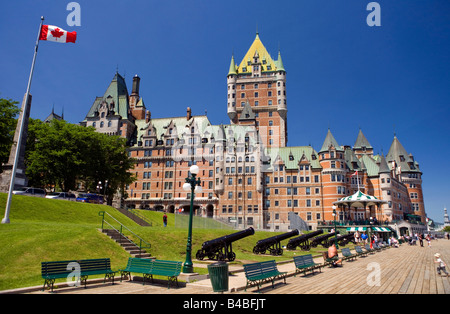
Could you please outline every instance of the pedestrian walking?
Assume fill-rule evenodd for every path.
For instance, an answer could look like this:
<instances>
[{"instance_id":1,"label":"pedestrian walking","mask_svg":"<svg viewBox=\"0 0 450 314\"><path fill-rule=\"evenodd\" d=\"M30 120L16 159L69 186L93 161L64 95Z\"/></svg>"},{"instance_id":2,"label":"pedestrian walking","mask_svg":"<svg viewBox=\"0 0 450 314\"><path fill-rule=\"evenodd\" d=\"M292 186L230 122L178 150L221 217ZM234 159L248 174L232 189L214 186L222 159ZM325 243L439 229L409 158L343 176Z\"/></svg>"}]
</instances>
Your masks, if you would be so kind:
<instances>
[{"instance_id":1,"label":"pedestrian walking","mask_svg":"<svg viewBox=\"0 0 450 314\"><path fill-rule=\"evenodd\" d=\"M448 278L448 272L446 270L446 265L442 260L439 253L437 253L434 255L435 259L435 263L438 264L437 267L437 271L438 275L441 275L441 271L445 273Z\"/></svg>"},{"instance_id":2,"label":"pedestrian walking","mask_svg":"<svg viewBox=\"0 0 450 314\"><path fill-rule=\"evenodd\" d=\"M428 247L431 248L431 238L429 234L427 234L426 237L426 239L428 243Z\"/></svg>"},{"instance_id":3,"label":"pedestrian walking","mask_svg":"<svg viewBox=\"0 0 450 314\"><path fill-rule=\"evenodd\" d=\"M163 216L163 222L165 228L167 225L167 216L165 212Z\"/></svg>"}]
</instances>

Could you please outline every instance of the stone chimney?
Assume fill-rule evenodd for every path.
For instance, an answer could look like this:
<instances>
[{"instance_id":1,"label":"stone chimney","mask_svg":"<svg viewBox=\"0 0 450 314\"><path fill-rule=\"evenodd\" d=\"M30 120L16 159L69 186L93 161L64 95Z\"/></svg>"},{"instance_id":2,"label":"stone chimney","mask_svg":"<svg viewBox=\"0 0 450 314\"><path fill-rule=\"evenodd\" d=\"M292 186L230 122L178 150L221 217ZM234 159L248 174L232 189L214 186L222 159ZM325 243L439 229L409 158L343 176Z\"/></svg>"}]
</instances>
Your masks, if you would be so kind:
<instances>
[{"instance_id":1,"label":"stone chimney","mask_svg":"<svg viewBox=\"0 0 450 314\"><path fill-rule=\"evenodd\" d=\"M149 122L151 118L151 114L149 110L147 110L146 113L146 123L150 123Z\"/></svg>"},{"instance_id":2,"label":"stone chimney","mask_svg":"<svg viewBox=\"0 0 450 314\"><path fill-rule=\"evenodd\" d=\"M133 77L132 94L133 95L139 96L139 94L140 78L137 74Z\"/></svg>"},{"instance_id":3,"label":"stone chimney","mask_svg":"<svg viewBox=\"0 0 450 314\"><path fill-rule=\"evenodd\" d=\"M190 120L192 118L191 109L190 107L187 107L187 117L186 115L187 120Z\"/></svg>"}]
</instances>

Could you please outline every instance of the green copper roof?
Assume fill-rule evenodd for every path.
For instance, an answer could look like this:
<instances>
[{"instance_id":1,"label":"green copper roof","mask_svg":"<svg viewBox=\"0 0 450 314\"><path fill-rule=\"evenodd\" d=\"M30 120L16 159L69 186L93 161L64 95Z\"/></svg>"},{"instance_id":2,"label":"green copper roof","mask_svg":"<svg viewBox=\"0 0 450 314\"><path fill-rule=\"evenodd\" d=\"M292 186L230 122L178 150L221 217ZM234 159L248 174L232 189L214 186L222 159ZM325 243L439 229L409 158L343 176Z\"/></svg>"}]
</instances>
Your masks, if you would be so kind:
<instances>
[{"instance_id":1,"label":"green copper roof","mask_svg":"<svg viewBox=\"0 0 450 314\"><path fill-rule=\"evenodd\" d=\"M128 119L129 97L126 84L124 78L118 73L116 73L106 91L102 97L96 97L96 98L87 115L86 114L86 118L95 116L95 113L102 102L105 101L109 104L114 103L114 110L116 115L120 115L123 119Z\"/></svg>"},{"instance_id":2,"label":"green copper roof","mask_svg":"<svg viewBox=\"0 0 450 314\"><path fill-rule=\"evenodd\" d=\"M276 67L277 67L277 71L281 71L286 72L283 64L281 56L281 52L279 50L278 55L278 60L275 61Z\"/></svg>"},{"instance_id":3,"label":"green copper roof","mask_svg":"<svg viewBox=\"0 0 450 314\"><path fill-rule=\"evenodd\" d=\"M321 149L319 152L319 153L321 152L328 151L331 146L336 147L334 148L338 151L343 151L342 147L339 145L329 129L328 130L328 131L325 139Z\"/></svg>"},{"instance_id":4,"label":"green copper roof","mask_svg":"<svg viewBox=\"0 0 450 314\"><path fill-rule=\"evenodd\" d=\"M373 148L370 144L367 139L362 132L362 130L360 129L355 143L354 146L354 148L359 148L359 149L364 147L369 148Z\"/></svg>"},{"instance_id":5,"label":"green copper roof","mask_svg":"<svg viewBox=\"0 0 450 314\"><path fill-rule=\"evenodd\" d=\"M237 75L236 67L234 59L234 56L232 56L230 64L230 66L229 70L228 75Z\"/></svg>"},{"instance_id":6,"label":"green copper roof","mask_svg":"<svg viewBox=\"0 0 450 314\"><path fill-rule=\"evenodd\" d=\"M391 167L391 163L395 162L396 167L400 167L402 172L421 172L419 168L419 163L415 162L411 154L408 154L407 152L400 142L396 136L395 136L388 153L386 157L386 160Z\"/></svg>"},{"instance_id":7,"label":"green copper roof","mask_svg":"<svg viewBox=\"0 0 450 314\"><path fill-rule=\"evenodd\" d=\"M298 146L296 147L268 148L267 147L264 154L270 158L270 165L269 170L273 168L273 164L279 160L281 160L287 170L294 170L299 168L299 163L302 162L309 163L312 168L320 169L321 168L317 154L317 152L310 146Z\"/></svg>"}]
</instances>

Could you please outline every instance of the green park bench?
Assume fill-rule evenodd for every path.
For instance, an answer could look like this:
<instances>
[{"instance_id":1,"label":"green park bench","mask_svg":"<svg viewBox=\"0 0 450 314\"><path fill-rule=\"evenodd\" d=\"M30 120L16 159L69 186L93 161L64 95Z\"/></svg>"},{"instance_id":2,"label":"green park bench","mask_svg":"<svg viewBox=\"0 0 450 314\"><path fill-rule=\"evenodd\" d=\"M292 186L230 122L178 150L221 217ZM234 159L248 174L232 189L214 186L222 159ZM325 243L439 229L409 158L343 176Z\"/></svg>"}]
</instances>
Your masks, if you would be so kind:
<instances>
[{"instance_id":1,"label":"green park bench","mask_svg":"<svg viewBox=\"0 0 450 314\"><path fill-rule=\"evenodd\" d=\"M372 255L375 251L375 249L372 249L369 244L366 244L364 248L365 248L365 249L368 253L372 253Z\"/></svg>"},{"instance_id":2,"label":"green park bench","mask_svg":"<svg viewBox=\"0 0 450 314\"><path fill-rule=\"evenodd\" d=\"M353 254L351 253L349 248L342 248L342 252L341 250L344 260L350 260L357 259L355 258L359 255L357 254Z\"/></svg>"},{"instance_id":3,"label":"green park bench","mask_svg":"<svg viewBox=\"0 0 450 314\"><path fill-rule=\"evenodd\" d=\"M248 264L243 264L244 268L245 274L247 281L246 285L245 290L246 291L248 284L256 283L258 287L258 292L260 287L264 282L268 281L272 281L272 289L274 286L274 280L281 278L283 278L286 284L286 272L280 272L277 267L275 260L268 261Z\"/></svg>"},{"instance_id":4,"label":"green park bench","mask_svg":"<svg viewBox=\"0 0 450 314\"><path fill-rule=\"evenodd\" d=\"M314 270L318 268L321 273L321 269L322 265L314 262L313 258L311 254L307 254L307 255L294 256L294 260L295 266L296 267L295 274L298 272L303 272L305 275L307 271L312 271L313 275L314 274Z\"/></svg>"},{"instance_id":5,"label":"green park bench","mask_svg":"<svg viewBox=\"0 0 450 314\"><path fill-rule=\"evenodd\" d=\"M355 246L355 250L359 257L360 256L365 256L370 252L366 251L363 251L361 247L362 246Z\"/></svg>"},{"instance_id":6,"label":"green park bench","mask_svg":"<svg viewBox=\"0 0 450 314\"><path fill-rule=\"evenodd\" d=\"M125 276L129 276L131 280L131 273L139 273L143 275L143 283L145 286L145 281L149 279L153 280L153 275L164 276L168 276L168 288L170 288L171 283L174 282L178 285L177 277L181 274L182 262L171 261L161 260L153 260L141 258L132 258L130 257L127 264L126 268L119 270L121 274L121 281Z\"/></svg>"},{"instance_id":7,"label":"green park bench","mask_svg":"<svg viewBox=\"0 0 450 314\"><path fill-rule=\"evenodd\" d=\"M43 290L46 286L51 287L51 291L53 291L55 280L58 279L73 277L78 277L80 283L84 283L85 289L88 276L93 275L105 275L104 282L107 280L112 280L112 284L114 284L114 279L115 271L111 271L110 258L104 258L100 259L73 260L61 261L41 262L41 275L44 280Z\"/></svg>"}]
</instances>

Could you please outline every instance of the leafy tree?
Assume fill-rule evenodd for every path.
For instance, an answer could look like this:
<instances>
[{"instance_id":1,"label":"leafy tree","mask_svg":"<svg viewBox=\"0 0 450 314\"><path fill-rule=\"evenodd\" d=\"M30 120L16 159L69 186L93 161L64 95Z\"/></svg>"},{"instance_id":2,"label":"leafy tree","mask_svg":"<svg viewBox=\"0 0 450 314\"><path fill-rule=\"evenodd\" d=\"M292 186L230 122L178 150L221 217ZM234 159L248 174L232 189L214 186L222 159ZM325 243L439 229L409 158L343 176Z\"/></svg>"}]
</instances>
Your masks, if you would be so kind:
<instances>
[{"instance_id":1,"label":"leafy tree","mask_svg":"<svg viewBox=\"0 0 450 314\"><path fill-rule=\"evenodd\" d=\"M4 99L0 98L0 165L7 162L9 157L11 146L13 142L14 134L17 122L16 116L21 110L15 105L19 102L8 99ZM0 171L1 173L1 166Z\"/></svg>"},{"instance_id":2,"label":"leafy tree","mask_svg":"<svg viewBox=\"0 0 450 314\"><path fill-rule=\"evenodd\" d=\"M85 189L92 192L100 192L111 197L117 189L134 181L133 175L128 171L133 168L133 160L128 157L125 144L125 139L95 132L93 127L84 127L53 119L50 123L31 121L29 129L29 142L27 142L27 176L34 186L55 186L64 191L75 190L77 182L83 182ZM98 181L102 181L102 190L97 190ZM104 184L108 180L108 185Z\"/></svg>"}]
</instances>

